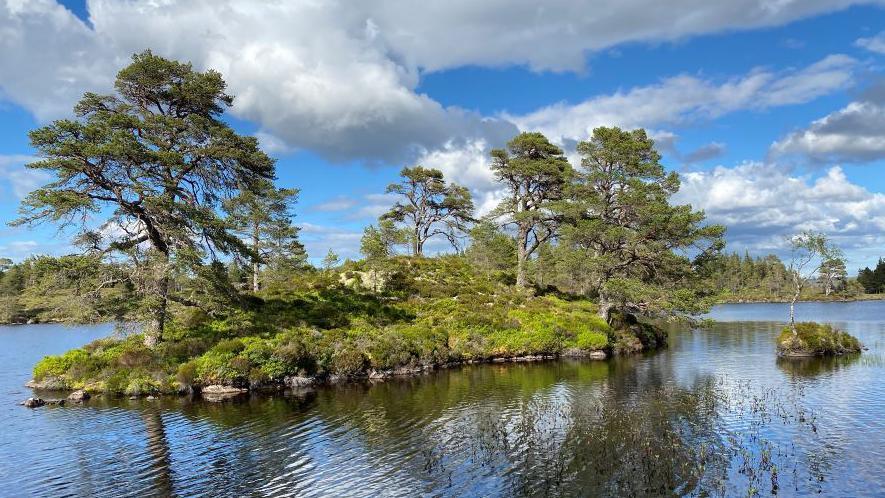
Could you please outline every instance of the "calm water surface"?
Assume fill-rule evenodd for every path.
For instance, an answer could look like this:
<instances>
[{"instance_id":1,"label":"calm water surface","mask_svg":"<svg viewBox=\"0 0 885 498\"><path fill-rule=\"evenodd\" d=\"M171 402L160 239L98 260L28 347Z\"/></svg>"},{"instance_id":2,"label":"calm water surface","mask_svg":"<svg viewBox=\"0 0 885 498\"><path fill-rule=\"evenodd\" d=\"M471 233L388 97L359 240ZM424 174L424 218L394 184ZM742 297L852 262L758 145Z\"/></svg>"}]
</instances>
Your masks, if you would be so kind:
<instances>
[{"instance_id":1,"label":"calm water surface","mask_svg":"<svg viewBox=\"0 0 885 498\"><path fill-rule=\"evenodd\" d=\"M798 318L831 322L858 336L870 348L859 357L830 360L781 361L774 356L774 340L787 306L775 304L720 306L711 315L721 321L710 331L673 330L670 349L643 357L596 362L564 361L527 365L486 365L373 384L368 383L213 404L172 397L151 401L96 399L83 406L27 409L16 404L32 394L23 386L35 361L113 332L110 326L68 328L54 325L0 327L0 496L102 496L463 495L748 495L771 495L885 496L885 302L800 304Z\"/></svg>"}]
</instances>

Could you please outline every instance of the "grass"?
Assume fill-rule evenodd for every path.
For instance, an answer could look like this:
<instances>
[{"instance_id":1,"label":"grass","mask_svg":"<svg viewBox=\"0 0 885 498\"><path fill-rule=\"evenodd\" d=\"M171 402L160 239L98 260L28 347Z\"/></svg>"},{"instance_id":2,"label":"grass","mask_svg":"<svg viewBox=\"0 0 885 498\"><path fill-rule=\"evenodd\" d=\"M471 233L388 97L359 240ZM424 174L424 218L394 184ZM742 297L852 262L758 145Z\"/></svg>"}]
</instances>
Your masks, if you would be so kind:
<instances>
[{"instance_id":1,"label":"grass","mask_svg":"<svg viewBox=\"0 0 885 498\"><path fill-rule=\"evenodd\" d=\"M831 356L861 352L862 344L854 337L845 332L837 330L830 325L811 322L796 323L796 333L795 337L789 325L784 328L777 339L778 354L784 356Z\"/></svg>"},{"instance_id":2,"label":"grass","mask_svg":"<svg viewBox=\"0 0 885 498\"><path fill-rule=\"evenodd\" d=\"M34 367L34 380L76 389L132 395L178 392L214 384L253 388L282 385L287 377L341 378L365 376L373 372L406 371L462 362L541 355L552 356L601 351L626 353L644 348L650 326L638 324L616 332L598 316L596 306L589 301L530 295L471 269L462 259L454 257L426 259L403 258L383 295L340 284L336 274L316 273L260 293L261 300L250 309L235 311L223 318L212 320L197 314L181 314L165 334L165 340L153 350L143 346L140 335L99 340L58 356L47 356ZM633 348L617 348L618 341L635 343ZM361 272L357 263L344 271Z\"/></svg>"}]
</instances>

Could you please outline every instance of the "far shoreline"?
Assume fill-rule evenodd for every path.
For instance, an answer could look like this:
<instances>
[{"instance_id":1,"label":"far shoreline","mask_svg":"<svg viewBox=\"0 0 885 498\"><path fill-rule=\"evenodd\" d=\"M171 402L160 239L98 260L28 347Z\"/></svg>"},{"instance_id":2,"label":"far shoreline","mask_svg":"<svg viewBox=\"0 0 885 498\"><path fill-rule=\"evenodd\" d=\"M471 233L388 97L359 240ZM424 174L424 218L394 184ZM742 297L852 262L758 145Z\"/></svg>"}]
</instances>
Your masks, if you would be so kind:
<instances>
[{"instance_id":1,"label":"far shoreline","mask_svg":"<svg viewBox=\"0 0 885 498\"><path fill-rule=\"evenodd\" d=\"M44 321L35 321L31 320L24 322L20 321L10 322L0 322L0 326L50 325L77 326L91 325L116 324L121 322L115 319L84 321L86 322L71 321L64 319L51 319ZM865 294L854 297L824 298L816 297L812 299L801 299L796 302L811 303L842 303L872 301L881 301L885 300L885 293L881 294ZM743 299L736 299L717 301L714 306L730 304L789 304L791 300L778 298L764 299L745 298Z\"/></svg>"},{"instance_id":2,"label":"far shoreline","mask_svg":"<svg viewBox=\"0 0 885 498\"><path fill-rule=\"evenodd\" d=\"M801 299L796 302L815 303L841 303L871 301L878 301L885 300L885 294L862 294L864 295L853 297L825 298L817 297L810 299ZM745 299L738 299L719 301L714 305L733 304L790 304L790 299L775 298L765 299L743 298Z\"/></svg>"}]
</instances>

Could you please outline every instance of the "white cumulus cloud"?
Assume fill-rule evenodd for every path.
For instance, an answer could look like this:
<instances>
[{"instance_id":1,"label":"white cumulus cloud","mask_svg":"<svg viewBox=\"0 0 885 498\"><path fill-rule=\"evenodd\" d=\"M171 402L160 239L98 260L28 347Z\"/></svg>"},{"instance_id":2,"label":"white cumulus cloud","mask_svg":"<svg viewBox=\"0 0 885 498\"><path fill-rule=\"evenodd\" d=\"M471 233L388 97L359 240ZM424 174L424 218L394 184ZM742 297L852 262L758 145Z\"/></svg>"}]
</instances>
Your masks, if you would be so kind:
<instances>
[{"instance_id":1,"label":"white cumulus cloud","mask_svg":"<svg viewBox=\"0 0 885 498\"><path fill-rule=\"evenodd\" d=\"M777 252L785 250L785 237L801 230L816 230L829 234L858 264L866 258L874 258L873 253L885 244L885 194L870 191L850 181L840 167L831 167L824 175L814 178L789 173L779 166L771 163L750 162L733 167L718 167L710 171L682 173L682 188L676 196L675 202L691 204L695 208L704 209L710 222L725 224L728 228L727 237L730 249L749 249L756 253L768 250Z\"/></svg>"},{"instance_id":2,"label":"white cumulus cloud","mask_svg":"<svg viewBox=\"0 0 885 498\"><path fill-rule=\"evenodd\" d=\"M847 87L851 84L856 60L839 54L829 56L805 68L784 72L756 69L745 75L720 82L689 75L683 75L667 78L654 85L633 88L610 95L597 96L576 104L559 103L522 116L506 115L522 129L539 130L553 138L583 140L589 137L595 127L616 125L627 128L646 127L662 124L673 124L719 117L725 114L745 109L761 110L773 107L801 103Z\"/></svg>"},{"instance_id":3,"label":"white cumulus cloud","mask_svg":"<svg viewBox=\"0 0 885 498\"><path fill-rule=\"evenodd\" d=\"M130 54L150 48L162 55L193 62L198 69L215 68L223 73L237 99L233 113L260 125L265 143L282 151L289 147L311 149L333 160L402 161L428 150L445 149L453 140L466 144L481 138L498 146L517 130L507 119L481 116L468 110L446 107L417 90L422 73L470 65L491 66L526 65L536 70L583 70L588 53L626 42L659 42L730 30L770 26L864 2L847 0L705 2L697 0L667 2L594 0L537 2L442 0L415 2L390 0L261 2L229 0L167 0L88 0L89 25L53 0L0 0L0 67L16 69L0 73L0 94L34 113L41 121L66 115L84 90L109 91L115 71L126 64ZM676 104L691 96L666 93L676 87L715 94L705 102L681 104L712 112L754 102L783 103L806 100L826 88L839 86L844 59L831 59L793 81L763 71L717 89L694 77L678 77L641 94L619 95L573 110L561 124L553 125L543 112L523 118L523 124L566 131L569 136L589 123L579 110L601 111L604 118L620 114L605 105L647 96L642 115L659 114L664 122L686 111L671 108L666 101L649 102L648 98L676 98ZM767 95L754 90L757 85L765 87Z\"/></svg>"},{"instance_id":4,"label":"white cumulus cloud","mask_svg":"<svg viewBox=\"0 0 885 498\"><path fill-rule=\"evenodd\" d=\"M798 154L818 163L837 162L853 162L860 163L885 159L885 82L880 82L868 90L857 100L840 109L812 122L808 127L791 133L782 139L772 144L771 151L774 156Z\"/></svg>"},{"instance_id":5,"label":"white cumulus cloud","mask_svg":"<svg viewBox=\"0 0 885 498\"><path fill-rule=\"evenodd\" d=\"M859 38L854 44L877 54L885 54L885 31L883 31L871 37Z\"/></svg>"},{"instance_id":6,"label":"white cumulus cloud","mask_svg":"<svg viewBox=\"0 0 885 498\"><path fill-rule=\"evenodd\" d=\"M0 180L8 186L8 188L16 198L21 199L25 197L28 193L43 185L51 178L49 174L43 171L27 169L24 165L37 159L37 158L26 155L0 155Z\"/></svg>"}]
</instances>

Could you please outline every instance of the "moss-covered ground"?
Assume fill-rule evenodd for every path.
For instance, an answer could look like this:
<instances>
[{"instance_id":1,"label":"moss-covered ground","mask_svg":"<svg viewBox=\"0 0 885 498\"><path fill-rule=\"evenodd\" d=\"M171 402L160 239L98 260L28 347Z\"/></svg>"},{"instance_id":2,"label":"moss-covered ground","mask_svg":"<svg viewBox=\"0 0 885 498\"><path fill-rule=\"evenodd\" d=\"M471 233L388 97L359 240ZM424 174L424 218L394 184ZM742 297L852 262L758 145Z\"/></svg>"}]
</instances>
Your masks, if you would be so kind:
<instances>
[{"instance_id":1,"label":"moss-covered ground","mask_svg":"<svg viewBox=\"0 0 885 498\"><path fill-rule=\"evenodd\" d=\"M647 325L631 322L615 331L597 315L597 308L591 301L551 295L538 296L513 288L496 276L476 272L459 257L435 258L401 258L383 272L383 292L364 288L365 263L348 263L342 271L313 272L260 292L252 304L214 319L195 312L180 312L155 349L145 347L139 334L98 340L59 356L47 356L34 367L34 381L46 387L134 395L179 392L215 384L251 388L280 386L287 377L322 379L356 378L379 372L410 371L455 363L532 356L582 355L596 352L627 353L659 345L663 338Z\"/></svg>"},{"instance_id":2,"label":"moss-covered ground","mask_svg":"<svg viewBox=\"0 0 885 498\"><path fill-rule=\"evenodd\" d=\"M777 339L778 354L785 356L830 356L861 352L862 345L856 338L845 332L836 329L830 325L811 322L796 323L796 332L795 336L789 326L784 328Z\"/></svg>"}]
</instances>

